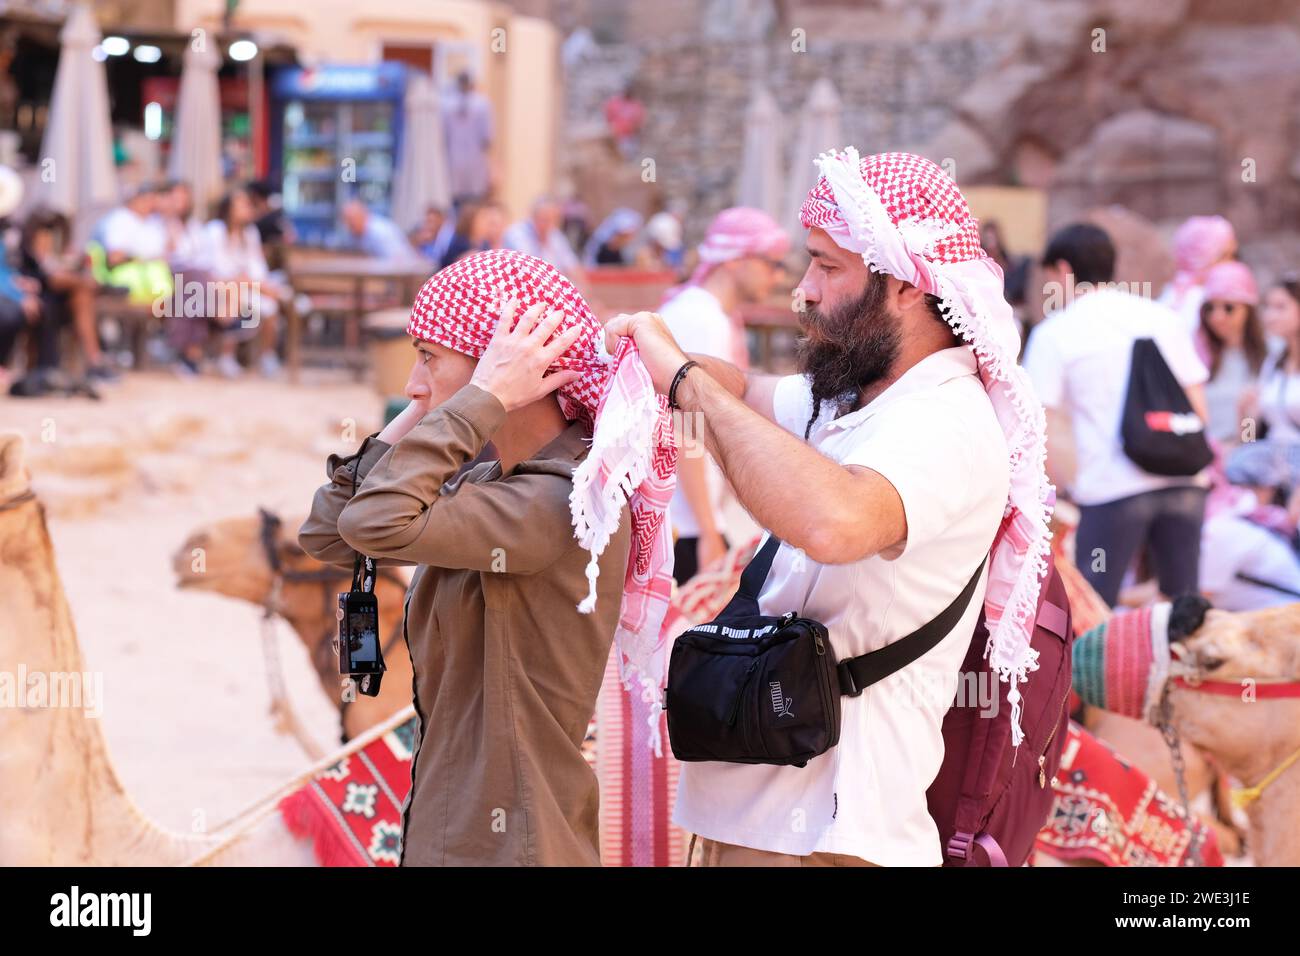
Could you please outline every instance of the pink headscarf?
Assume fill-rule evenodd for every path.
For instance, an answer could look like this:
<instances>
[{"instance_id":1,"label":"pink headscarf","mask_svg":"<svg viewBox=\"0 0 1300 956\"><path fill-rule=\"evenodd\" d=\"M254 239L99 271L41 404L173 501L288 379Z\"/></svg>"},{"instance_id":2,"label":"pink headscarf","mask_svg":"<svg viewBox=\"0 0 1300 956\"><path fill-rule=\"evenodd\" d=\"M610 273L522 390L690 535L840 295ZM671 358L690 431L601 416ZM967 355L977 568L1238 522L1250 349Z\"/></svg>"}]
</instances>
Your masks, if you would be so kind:
<instances>
[{"instance_id":1,"label":"pink headscarf","mask_svg":"<svg viewBox=\"0 0 1300 956\"><path fill-rule=\"evenodd\" d=\"M595 608L599 558L617 527L625 501L631 509L632 540L616 637L624 681L638 674L647 700L657 700L665 658L661 625L671 596L673 556L670 526L663 518L674 489L677 453L666 398L657 395L631 338L624 338L612 359L605 353L603 328L574 286L551 265L535 257L510 250L494 250L471 255L438 272L424 284L413 304L407 333L475 358L482 356L497 325L504 300L518 300L517 317L536 303L564 313L555 335L577 325L584 331L547 371L576 370L584 374L556 394L566 419L582 421L592 436L591 450L575 471L570 501L575 536L592 555L586 570L590 593L577 609L587 614ZM657 730L659 712L650 715Z\"/></svg>"},{"instance_id":2,"label":"pink headscarf","mask_svg":"<svg viewBox=\"0 0 1300 956\"><path fill-rule=\"evenodd\" d=\"M758 209L749 207L732 207L719 213L710 224L704 239L698 247L698 264L686 283L666 291L661 307L689 286L699 286L719 264L748 256L762 256L779 259L785 256L790 246L789 236L772 217ZM733 328L733 349L732 362L742 369L749 367L744 325L740 315L729 315Z\"/></svg>"},{"instance_id":3,"label":"pink headscarf","mask_svg":"<svg viewBox=\"0 0 1300 956\"><path fill-rule=\"evenodd\" d=\"M1259 301L1258 289L1251 270L1241 262L1229 261L1212 266L1206 274L1204 281L1204 301L1214 300L1253 305L1257 305Z\"/></svg>"},{"instance_id":4,"label":"pink headscarf","mask_svg":"<svg viewBox=\"0 0 1300 956\"><path fill-rule=\"evenodd\" d=\"M974 351L981 378L1005 436L1009 454L1011 482L1004 518L993 544L984 610L990 637L985 651L991 666L1008 685L1012 742L1018 745L1024 736L1020 723L1021 697L1018 687L1038 665L1031 641L1041 584L1046 574L1050 543L1049 520L1056 496L1045 472L1045 413L1024 370L1016 363L1021 339L1010 307L1003 296L1003 272L981 249L977 222L951 179L931 161L908 153L886 153L861 158L851 146L843 151L823 154L817 161L822 174L801 208L802 225L824 229L841 248L860 253L870 269L891 274L940 299L944 318Z\"/></svg>"},{"instance_id":5,"label":"pink headscarf","mask_svg":"<svg viewBox=\"0 0 1300 956\"><path fill-rule=\"evenodd\" d=\"M1191 216L1175 231L1172 242L1176 268L1176 272L1170 284L1173 290L1172 306L1176 309L1181 305L1184 296L1189 289L1202 285L1209 269L1232 251L1236 244L1235 233L1231 224L1221 216Z\"/></svg>"}]
</instances>

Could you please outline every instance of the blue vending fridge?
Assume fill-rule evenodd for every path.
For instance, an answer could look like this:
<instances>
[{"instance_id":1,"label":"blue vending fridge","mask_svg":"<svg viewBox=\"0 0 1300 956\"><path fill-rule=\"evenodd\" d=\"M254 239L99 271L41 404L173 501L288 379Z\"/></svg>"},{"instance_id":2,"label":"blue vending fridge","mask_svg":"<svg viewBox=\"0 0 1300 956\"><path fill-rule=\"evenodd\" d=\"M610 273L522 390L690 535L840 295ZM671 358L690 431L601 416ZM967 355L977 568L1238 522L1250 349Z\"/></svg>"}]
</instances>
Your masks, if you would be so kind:
<instances>
[{"instance_id":1,"label":"blue vending fridge","mask_svg":"<svg viewBox=\"0 0 1300 956\"><path fill-rule=\"evenodd\" d=\"M271 153L272 175L281 178L284 209L304 245L333 246L340 244L339 206L355 195L377 212L389 215L395 167L400 147L403 102L408 68L399 62L368 65L329 65L281 70L272 80L273 110Z\"/></svg>"}]
</instances>

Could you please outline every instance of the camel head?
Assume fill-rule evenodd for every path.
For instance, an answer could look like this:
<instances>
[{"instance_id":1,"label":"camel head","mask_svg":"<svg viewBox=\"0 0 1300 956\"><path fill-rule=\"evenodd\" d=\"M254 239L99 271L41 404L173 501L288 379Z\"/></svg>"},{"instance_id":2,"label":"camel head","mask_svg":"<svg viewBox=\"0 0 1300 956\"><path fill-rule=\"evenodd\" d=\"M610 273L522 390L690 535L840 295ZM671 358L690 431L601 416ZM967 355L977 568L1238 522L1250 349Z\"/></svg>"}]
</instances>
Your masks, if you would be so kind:
<instances>
[{"instance_id":1,"label":"camel head","mask_svg":"<svg viewBox=\"0 0 1300 956\"><path fill-rule=\"evenodd\" d=\"M1300 602L1251 612L1208 611L1200 627L1174 648L1177 658L1171 673L1195 679L1241 685L1241 695L1227 696L1181 687L1174 691L1174 718L1185 739L1243 768L1267 765L1276 755L1267 743L1278 740L1278 746L1296 746L1295 734L1279 734L1280 729L1300 726L1300 699L1270 700L1252 696L1252 688L1265 681L1300 681Z\"/></svg>"},{"instance_id":2,"label":"camel head","mask_svg":"<svg viewBox=\"0 0 1300 956\"><path fill-rule=\"evenodd\" d=\"M6 501L26 493L30 487L30 477L25 466L25 444L23 436L16 432L2 432L0 436L0 501Z\"/></svg>"},{"instance_id":3,"label":"camel head","mask_svg":"<svg viewBox=\"0 0 1300 956\"><path fill-rule=\"evenodd\" d=\"M291 579L296 571L318 575L327 567L306 554L299 545L294 530L302 523L302 515L285 522L265 511L255 515L228 518L194 530L172 557L179 588L209 591L240 599L261 606L270 598L275 575L264 539L264 529L269 521L270 545L281 568ZM305 601L313 610L321 606L321 582L284 580L280 596L281 605L293 605L299 601ZM339 569L335 591L346 588L350 573Z\"/></svg>"}]
</instances>

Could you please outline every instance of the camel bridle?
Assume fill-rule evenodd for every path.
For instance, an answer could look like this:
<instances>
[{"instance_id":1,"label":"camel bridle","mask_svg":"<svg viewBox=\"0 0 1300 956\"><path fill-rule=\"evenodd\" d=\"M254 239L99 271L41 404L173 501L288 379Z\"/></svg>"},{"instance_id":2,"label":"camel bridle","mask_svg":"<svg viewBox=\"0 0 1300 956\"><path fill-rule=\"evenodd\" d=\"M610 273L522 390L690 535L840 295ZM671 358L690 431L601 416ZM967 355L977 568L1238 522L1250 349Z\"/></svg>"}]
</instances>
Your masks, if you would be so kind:
<instances>
[{"instance_id":1,"label":"camel bridle","mask_svg":"<svg viewBox=\"0 0 1300 956\"><path fill-rule=\"evenodd\" d=\"M36 499L35 492L29 488L9 498L0 503L0 511L11 510Z\"/></svg>"},{"instance_id":2,"label":"camel bridle","mask_svg":"<svg viewBox=\"0 0 1300 956\"><path fill-rule=\"evenodd\" d=\"M280 596L284 583L315 583L320 584L324 614L330 622L336 620L332 609L340 581L347 581L348 575L340 569L326 567L316 570L298 570L285 567L280 552L278 535L283 523L279 516L264 508L259 508L260 529L259 536L265 558L271 570L272 582L263 606L262 639L273 712L310 755L316 750L290 703L283 679L274 628L275 617L284 617ZM334 662L334 623L329 623L320 639L310 650L313 665L322 673ZM381 652L387 654L403 634L403 614L381 647ZM346 712L354 698L344 696L340 708L340 742L347 745ZM376 575L405 590L405 582L389 568L376 568Z\"/></svg>"},{"instance_id":3,"label":"camel bridle","mask_svg":"<svg viewBox=\"0 0 1300 956\"><path fill-rule=\"evenodd\" d=\"M1288 769L1300 759L1300 746L1253 785L1231 789L1230 798L1235 807L1245 809L1259 799L1265 789L1277 780ZM1169 684L1182 689L1228 697L1235 697L1244 702L1243 693L1246 689L1241 682L1205 680L1196 671L1191 674L1172 678ZM1251 688L1255 700L1300 699L1300 680L1284 679L1271 680L1254 679Z\"/></svg>"}]
</instances>

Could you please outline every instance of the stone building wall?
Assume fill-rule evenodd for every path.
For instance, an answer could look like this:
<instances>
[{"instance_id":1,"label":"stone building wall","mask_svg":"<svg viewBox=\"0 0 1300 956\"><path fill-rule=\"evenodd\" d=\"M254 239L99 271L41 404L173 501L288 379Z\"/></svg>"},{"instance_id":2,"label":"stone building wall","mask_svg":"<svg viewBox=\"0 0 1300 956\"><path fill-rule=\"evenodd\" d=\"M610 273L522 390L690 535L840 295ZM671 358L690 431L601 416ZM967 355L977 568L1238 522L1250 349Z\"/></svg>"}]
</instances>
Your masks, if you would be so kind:
<instances>
[{"instance_id":1,"label":"stone building wall","mask_svg":"<svg viewBox=\"0 0 1300 956\"><path fill-rule=\"evenodd\" d=\"M761 78L786 116L787 158L813 150L795 142L800 109L817 78L830 77L844 103L843 138L863 150L908 149L954 163L958 183L1027 185L1045 189L1049 196L1049 225L1058 225L1096 208L1120 203L1166 232L1187 215L1219 211L1234 222L1243 241L1243 255L1267 273L1300 267L1300 0L862 0L712 0L684 5L674 0L592 0L607 43L570 65L567 121L577 140L601 133L600 104L629 78L636 78L649 113L640 152L655 159L657 181L642 188L686 203L690 238L733 196L750 85ZM644 201L631 170L616 170L624 181L605 201ZM578 148L568 166L574 184L592 180L582 169L594 152ZM575 23L590 11L578 0L563 5ZM804 31L806 53L790 49L794 30Z\"/></svg>"}]
</instances>

